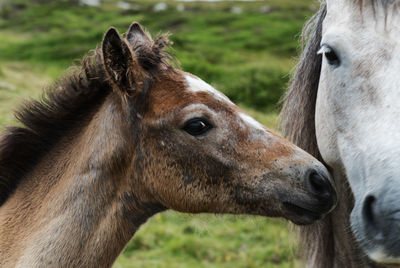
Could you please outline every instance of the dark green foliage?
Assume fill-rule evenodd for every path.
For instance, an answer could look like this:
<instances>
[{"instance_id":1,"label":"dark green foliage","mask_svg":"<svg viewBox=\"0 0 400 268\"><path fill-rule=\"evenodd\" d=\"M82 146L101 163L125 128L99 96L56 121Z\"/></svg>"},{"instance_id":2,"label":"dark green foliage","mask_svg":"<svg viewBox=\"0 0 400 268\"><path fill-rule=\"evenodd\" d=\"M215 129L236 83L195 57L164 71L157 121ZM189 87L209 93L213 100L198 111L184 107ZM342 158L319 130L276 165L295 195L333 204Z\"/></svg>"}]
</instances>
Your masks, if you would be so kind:
<instances>
[{"instance_id":1,"label":"dark green foliage","mask_svg":"<svg viewBox=\"0 0 400 268\"><path fill-rule=\"evenodd\" d=\"M21 60L35 63L55 65L61 68L66 68L101 42L104 33L111 25L124 32L132 21L138 21L152 33L169 32L173 33L171 38L175 43L172 53L176 55L183 69L197 75L220 89L234 101L262 110L274 110L287 82L288 74L292 66L291 58L295 56L298 44L296 38L305 20L312 12L309 7L309 1L300 1L295 5L289 1L273 1L242 4L224 3L212 4L186 4L184 13L176 10L176 3L170 2L168 11L154 12L153 7L156 2L151 1L135 3L136 8L131 10L120 10L113 1L107 1L100 7L79 6L76 1L31 1L17 0L2 6L0 14L0 35L5 37L0 44L0 60ZM269 14L260 14L260 7L266 4L271 5ZM242 9L242 14L232 14L231 5L239 5Z\"/></svg>"},{"instance_id":2,"label":"dark green foliage","mask_svg":"<svg viewBox=\"0 0 400 268\"><path fill-rule=\"evenodd\" d=\"M277 107L277 103L284 91L284 88L287 82L288 75L278 68L274 69L269 67L262 69L254 67L243 70L238 77L233 77L229 80L226 80L223 87L221 88L233 101L242 103L247 106L251 106L262 109L268 103L269 108L273 109Z\"/></svg>"}]
</instances>

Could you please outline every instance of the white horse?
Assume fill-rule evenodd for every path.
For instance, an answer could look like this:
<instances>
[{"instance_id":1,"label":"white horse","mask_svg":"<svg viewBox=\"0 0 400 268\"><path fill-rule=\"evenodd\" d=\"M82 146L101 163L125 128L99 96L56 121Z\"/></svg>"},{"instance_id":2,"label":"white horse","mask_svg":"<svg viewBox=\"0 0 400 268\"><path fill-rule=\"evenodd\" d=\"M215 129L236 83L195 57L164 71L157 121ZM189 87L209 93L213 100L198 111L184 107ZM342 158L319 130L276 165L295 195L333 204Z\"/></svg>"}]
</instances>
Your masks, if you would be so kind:
<instances>
[{"instance_id":1,"label":"white horse","mask_svg":"<svg viewBox=\"0 0 400 268\"><path fill-rule=\"evenodd\" d=\"M339 204L330 217L316 225L302 230L302 241L307 254L309 267L373 267L391 265L400 265L400 12L400 0L327 0L321 3L321 8L304 29L306 44L290 88L286 96L282 114L284 134L298 145L323 160L330 167L338 190Z\"/></svg>"}]
</instances>

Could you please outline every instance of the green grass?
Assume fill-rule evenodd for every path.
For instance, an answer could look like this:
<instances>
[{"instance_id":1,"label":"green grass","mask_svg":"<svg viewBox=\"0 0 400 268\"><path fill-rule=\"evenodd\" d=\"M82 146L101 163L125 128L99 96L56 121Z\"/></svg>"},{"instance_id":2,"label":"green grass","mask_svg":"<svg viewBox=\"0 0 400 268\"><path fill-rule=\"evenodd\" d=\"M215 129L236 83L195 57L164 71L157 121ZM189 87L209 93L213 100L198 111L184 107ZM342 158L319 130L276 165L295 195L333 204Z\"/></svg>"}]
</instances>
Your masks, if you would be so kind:
<instances>
[{"instance_id":1,"label":"green grass","mask_svg":"<svg viewBox=\"0 0 400 268\"><path fill-rule=\"evenodd\" d=\"M282 220L259 217L224 215L218 216L206 214L200 215L193 215L181 214L171 211L154 216L138 232L114 266L115 268L122 267L228 267L295 267L294 259L296 258L293 234L289 232L286 224Z\"/></svg>"},{"instance_id":2,"label":"green grass","mask_svg":"<svg viewBox=\"0 0 400 268\"><path fill-rule=\"evenodd\" d=\"M277 103L287 83L290 71L294 65L298 43L296 38L303 24L319 4L315 1L270 0L247 3L185 3L186 12L177 12L175 2L168 2L169 10L161 12L151 11L155 1L137 2L139 10L121 10L116 7L116 1L108 0L100 7L75 6L72 0L53 1L49 0L10 0L4 5L0 5L0 127L16 124L12 113L23 99L40 96L40 91L65 72L68 67L101 42L104 33L111 25L124 32L132 21L138 21L152 33L171 32L174 45L170 52L176 56L184 70L196 74L222 91L248 113L263 124L273 129L277 126ZM245 216L219 215L187 215L170 211L155 216L143 225L116 262L115 267L297 267L295 238L284 220ZM269 6L273 12L264 15L259 12L260 6ZM230 12L232 5L243 8L241 15Z\"/></svg>"},{"instance_id":3,"label":"green grass","mask_svg":"<svg viewBox=\"0 0 400 268\"><path fill-rule=\"evenodd\" d=\"M0 79L0 126L5 126L14 125L15 121L13 111L25 100L32 97L39 98L43 88L50 83L52 79L36 70L28 63L14 62L8 62L0 61L1 70Z\"/></svg>"}]
</instances>

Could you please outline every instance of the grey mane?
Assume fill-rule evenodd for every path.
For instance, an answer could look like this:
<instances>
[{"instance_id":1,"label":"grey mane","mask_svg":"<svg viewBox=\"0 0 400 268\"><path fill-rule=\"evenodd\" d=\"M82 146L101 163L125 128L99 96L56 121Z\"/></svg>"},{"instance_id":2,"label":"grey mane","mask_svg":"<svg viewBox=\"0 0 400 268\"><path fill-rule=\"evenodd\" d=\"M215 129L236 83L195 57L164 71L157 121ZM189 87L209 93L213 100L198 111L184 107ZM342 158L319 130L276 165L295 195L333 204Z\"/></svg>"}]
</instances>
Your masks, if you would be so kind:
<instances>
[{"instance_id":1,"label":"grey mane","mask_svg":"<svg viewBox=\"0 0 400 268\"><path fill-rule=\"evenodd\" d=\"M317 145L314 120L315 118L315 108L322 60L321 55L317 55L322 35L322 23L326 15L326 4L322 2L320 10L312 17L303 30L302 37L302 41L304 48L299 60L295 73L292 79L288 90L283 100L283 107L280 115L281 119L281 128L284 136L291 141L314 156L322 162L322 159ZM302 227L300 230L300 243L301 252L305 260L309 260L314 259L315 267L331 267L332 265L334 243L333 238L331 221L330 217L326 217L325 219L308 227ZM321 256L322 252L329 256Z\"/></svg>"}]
</instances>

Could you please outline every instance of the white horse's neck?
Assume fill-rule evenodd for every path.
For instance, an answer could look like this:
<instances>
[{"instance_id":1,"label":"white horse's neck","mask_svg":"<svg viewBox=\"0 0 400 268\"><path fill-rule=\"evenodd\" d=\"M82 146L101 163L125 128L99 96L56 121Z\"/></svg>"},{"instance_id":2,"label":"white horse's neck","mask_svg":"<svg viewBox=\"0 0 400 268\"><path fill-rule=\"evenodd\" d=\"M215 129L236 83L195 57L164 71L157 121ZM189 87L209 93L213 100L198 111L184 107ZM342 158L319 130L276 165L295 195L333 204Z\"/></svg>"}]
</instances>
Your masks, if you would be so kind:
<instances>
[{"instance_id":1,"label":"white horse's neck","mask_svg":"<svg viewBox=\"0 0 400 268\"><path fill-rule=\"evenodd\" d=\"M93 119L83 134L71 141L72 145L57 147L41 162L27 181L22 183L13 196L0 209L0 235L7 246L0 244L0 248L7 248L9 252L0 252L0 267L110 267L140 225L150 216L161 209L151 203L143 190L132 186L132 177L136 176L135 171L117 168L123 158L127 156L120 137L109 133L116 133L114 122L118 119L112 106L105 106ZM48 184L44 187L35 186L35 183Z\"/></svg>"}]
</instances>

